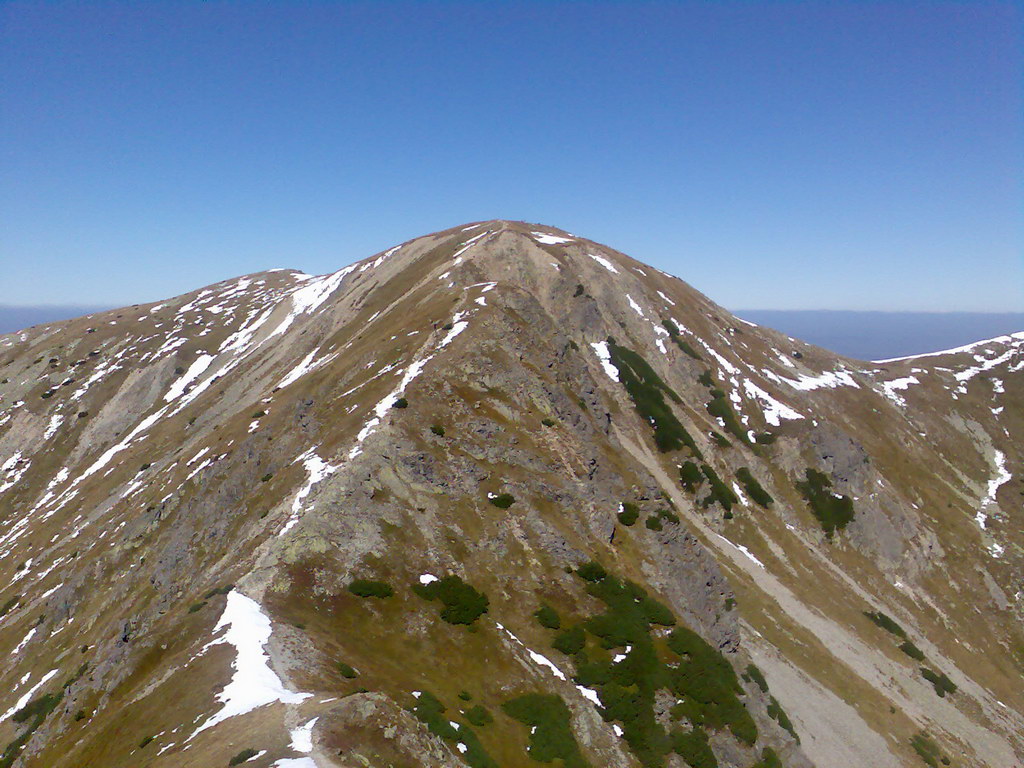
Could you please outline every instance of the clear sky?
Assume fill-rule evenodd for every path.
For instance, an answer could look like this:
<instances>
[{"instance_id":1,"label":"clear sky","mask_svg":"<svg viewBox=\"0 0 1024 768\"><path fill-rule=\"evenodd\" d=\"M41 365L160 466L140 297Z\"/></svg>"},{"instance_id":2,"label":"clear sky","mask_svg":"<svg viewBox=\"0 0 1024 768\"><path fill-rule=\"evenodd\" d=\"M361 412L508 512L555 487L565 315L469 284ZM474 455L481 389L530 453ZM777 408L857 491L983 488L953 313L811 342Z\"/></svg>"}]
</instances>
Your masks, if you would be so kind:
<instances>
[{"instance_id":1,"label":"clear sky","mask_svg":"<svg viewBox=\"0 0 1024 768\"><path fill-rule=\"evenodd\" d=\"M503 218L548 223L597 240L680 276L727 307L1007 311L1024 310L1024 100L1021 3L737 2L733 3L149 2L137 3L5 3L0 6L0 304L124 304L156 300L239 274L280 266L322 274L411 237L473 220Z\"/></svg>"}]
</instances>

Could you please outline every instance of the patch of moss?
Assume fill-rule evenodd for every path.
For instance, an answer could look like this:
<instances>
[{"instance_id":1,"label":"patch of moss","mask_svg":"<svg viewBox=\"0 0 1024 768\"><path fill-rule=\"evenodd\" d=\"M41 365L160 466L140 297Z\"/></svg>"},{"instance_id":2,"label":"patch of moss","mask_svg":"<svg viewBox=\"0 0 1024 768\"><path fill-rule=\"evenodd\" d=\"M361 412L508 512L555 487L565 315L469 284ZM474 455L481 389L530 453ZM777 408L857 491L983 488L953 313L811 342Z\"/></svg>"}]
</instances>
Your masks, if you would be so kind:
<instances>
[{"instance_id":1,"label":"patch of moss","mask_svg":"<svg viewBox=\"0 0 1024 768\"><path fill-rule=\"evenodd\" d=\"M451 624L472 625L480 616L488 611L489 600L485 595L466 583L458 575L451 575L425 585L421 584L413 584L413 591L427 601L440 600L444 605L440 615L443 620Z\"/></svg>"},{"instance_id":2,"label":"patch of moss","mask_svg":"<svg viewBox=\"0 0 1024 768\"><path fill-rule=\"evenodd\" d=\"M348 588L351 593L359 597L366 598L386 598L391 597L394 593L393 588L385 582L361 579L357 579L352 582Z\"/></svg>"},{"instance_id":3,"label":"patch of moss","mask_svg":"<svg viewBox=\"0 0 1024 768\"><path fill-rule=\"evenodd\" d=\"M845 495L837 495L831 491L832 482L826 475L812 468L807 468L805 474L806 480L796 482L795 486L804 496L810 507L812 512L822 526L827 536L831 538L836 530L842 530L854 517L853 501Z\"/></svg>"},{"instance_id":4,"label":"patch of moss","mask_svg":"<svg viewBox=\"0 0 1024 768\"><path fill-rule=\"evenodd\" d=\"M681 403L680 398L658 375L640 355L630 349L617 345L610 336L607 341L612 364L618 369L620 381L630 396L638 413L653 429L656 446L660 452L679 450L686 445L694 456L701 456L700 452L692 437L677 419L671 408L665 401L666 394L672 402Z\"/></svg>"},{"instance_id":5,"label":"patch of moss","mask_svg":"<svg viewBox=\"0 0 1024 768\"><path fill-rule=\"evenodd\" d=\"M569 710L560 696L531 693L504 702L501 707L507 715L530 728L528 754L534 761L550 763L559 760L564 768L589 768L589 764L582 756L572 730Z\"/></svg>"}]
</instances>

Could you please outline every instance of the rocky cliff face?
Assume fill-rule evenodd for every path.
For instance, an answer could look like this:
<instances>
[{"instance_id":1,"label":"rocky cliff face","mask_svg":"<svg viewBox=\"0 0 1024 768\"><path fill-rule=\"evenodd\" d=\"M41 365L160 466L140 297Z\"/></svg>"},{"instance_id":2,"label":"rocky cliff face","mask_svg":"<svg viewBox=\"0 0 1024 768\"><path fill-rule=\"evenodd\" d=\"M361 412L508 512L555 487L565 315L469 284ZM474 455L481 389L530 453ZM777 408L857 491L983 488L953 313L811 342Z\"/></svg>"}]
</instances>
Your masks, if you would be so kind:
<instances>
[{"instance_id":1,"label":"rocky cliff face","mask_svg":"<svg viewBox=\"0 0 1024 768\"><path fill-rule=\"evenodd\" d=\"M1024 333L928 357L872 363L846 359L737 319L684 283L599 244L547 227L495 220L428 235L321 278L280 270L227 281L182 297L0 336L0 678L0 766L594 766L1007 766L1024 761L1021 498Z\"/></svg>"}]
</instances>

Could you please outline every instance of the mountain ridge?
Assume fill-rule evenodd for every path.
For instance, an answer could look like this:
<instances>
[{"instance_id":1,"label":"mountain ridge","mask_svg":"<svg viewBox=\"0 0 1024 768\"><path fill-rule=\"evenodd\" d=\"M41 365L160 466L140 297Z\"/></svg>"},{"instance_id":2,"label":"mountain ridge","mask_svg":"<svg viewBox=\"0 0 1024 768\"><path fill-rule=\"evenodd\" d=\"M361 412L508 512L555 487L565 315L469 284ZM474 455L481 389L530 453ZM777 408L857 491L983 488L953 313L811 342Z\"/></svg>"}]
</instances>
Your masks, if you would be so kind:
<instances>
[{"instance_id":1,"label":"mountain ridge","mask_svg":"<svg viewBox=\"0 0 1024 768\"><path fill-rule=\"evenodd\" d=\"M911 765L918 759L910 738L926 738L971 766L1019 760L1022 701L1008 681L1018 670L1020 595L1010 599L1023 552L1006 494L1019 491L1020 370L1024 333L926 364L909 360L878 366L838 356L738 319L684 283L604 246L550 227L497 220L464 225L412 240L322 277L280 269L228 280L167 300L0 337L0 561L12 580L0 602L19 597L0 621L0 642L17 649L3 674L19 697L4 723L20 765L220 765L264 732L253 765L350 765L357 755L442 765L531 765L531 744L508 694L547 696L544 720L565 760L624 766L674 764ZM643 694L628 712L606 675L626 675L648 647L670 657L690 631L738 676L701 705L667 666L654 678L630 678ZM649 615L677 627L673 640L635 616L614 663L585 613L615 602L626 578L661 602ZM47 686L42 658L64 659L53 672L72 677L74 650L88 667L28 734L9 719ZM936 677L948 674L957 691L942 694L864 613L884 610ZM430 617L437 599L478 601L458 583L489 599L488 612L463 625ZM554 646L533 617L541 601L582 629ZM474 725L459 700L465 691L491 713L492 724ZM1002 650L985 656L958 647L994 637ZM76 617L84 650L66 644L60 632ZM246 693L241 668L265 683L254 698ZM436 707L459 711L460 726L445 728ZM985 604L985 632L963 606ZM392 738L370 725L375 717L390 724ZM370 690L359 694L341 662ZM848 672L842 684L828 677L838 664Z\"/></svg>"}]
</instances>

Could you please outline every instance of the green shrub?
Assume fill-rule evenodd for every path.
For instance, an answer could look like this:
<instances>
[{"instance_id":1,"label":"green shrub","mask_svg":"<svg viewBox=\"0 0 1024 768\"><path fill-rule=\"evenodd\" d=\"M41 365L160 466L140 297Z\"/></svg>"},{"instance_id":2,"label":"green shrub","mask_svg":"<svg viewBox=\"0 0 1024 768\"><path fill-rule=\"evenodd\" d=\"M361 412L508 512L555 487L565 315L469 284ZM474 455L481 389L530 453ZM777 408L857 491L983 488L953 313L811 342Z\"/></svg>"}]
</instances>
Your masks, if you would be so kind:
<instances>
[{"instance_id":1,"label":"green shrub","mask_svg":"<svg viewBox=\"0 0 1024 768\"><path fill-rule=\"evenodd\" d=\"M232 757L228 764L230 766L236 766L245 762L246 762L260 753L256 750L248 747Z\"/></svg>"},{"instance_id":2,"label":"green shrub","mask_svg":"<svg viewBox=\"0 0 1024 768\"><path fill-rule=\"evenodd\" d=\"M937 673L930 669L922 666L920 670L922 676L933 685L934 690L939 697L943 697L948 693L956 693L957 687L944 673Z\"/></svg>"},{"instance_id":3,"label":"green shrub","mask_svg":"<svg viewBox=\"0 0 1024 768\"><path fill-rule=\"evenodd\" d=\"M466 749L461 758L472 768L498 768L498 764L485 751L474 731L466 725L460 725L456 728L445 714L445 707L437 698L427 691L422 691L411 713L427 725L430 731L444 740L453 744L462 743Z\"/></svg>"},{"instance_id":4,"label":"green shrub","mask_svg":"<svg viewBox=\"0 0 1024 768\"><path fill-rule=\"evenodd\" d=\"M590 768L580 752L572 730L569 710L559 696L531 693L502 703L502 709L508 716L530 727L528 754L534 761L549 763L559 760L564 768Z\"/></svg>"},{"instance_id":5,"label":"green shrub","mask_svg":"<svg viewBox=\"0 0 1024 768\"><path fill-rule=\"evenodd\" d=\"M738 504L739 500L736 496L732 489L725 485L714 470L709 466L704 464L701 468L704 475L710 483L711 488L708 496L701 501L701 506L706 508L718 501L726 512L729 512L734 504Z\"/></svg>"},{"instance_id":6,"label":"green shrub","mask_svg":"<svg viewBox=\"0 0 1024 768\"><path fill-rule=\"evenodd\" d=\"M480 616L488 611L489 600L484 594L478 591L454 574L425 585L421 584L413 585L413 591L427 601L440 600L444 605L440 615L443 620L451 624L472 625Z\"/></svg>"},{"instance_id":7,"label":"green shrub","mask_svg":"<svg viewBox=\"0 0 1024 768\"><path fill-rule=\"evenodd\" d=\"M725 448L729 447L731 444L728 439L716 431L711 430L710 435L715 444L720 447Z\"/></svg>"},{"instance_id":8,"label":"green shrub","mask_svg":"<svg viewBox=\"0 0 1024 768\"><path fill-rule=\"evenodd\" d=\"M152 465L151 463L145 463L140 466L140 467L138 471L142 472L149 469Z\"/></svg>"},{"instance_id":9,"label":"green shrub","mask_svg":"<svg viewBox=\"0 0 1024 768\"><path fill-rule=\"evenodd\" d=\"M581 284L577 284L575 291L572 298L576 298L584 294L584 286Z\"/></svg>"},{"instance_id":10,"label":"green shrub","mask_svg":"<svg viewBox=\"0 0 1024 768\"><path fill-rule=\"evenodd\" d=\"M0 617L3 617L15 607L17 606L20 600L21 596L19 595L13 595L0 609Z\"/></svg>"},{"instance_id":11,"label":"green shrub","mask_svg":"<svg viewBox=\"0 0 1024 768\"><path fill-rule=\"evenodd\" d=\"M494 496L490 496L488 500L492 505L501 509L508 509L515 501L515 497L508 493L502 493Z\"/></svg>"},{"instance_id":12,"label":"green shrub","mask_svg":"<svg viewBox=\"0 0 1024 768\"><path fill-rule=\"evenodd\" d=\"M892 618L881 612L869 612L865 611L864 615L879 627L896 636L904 640L908 639L906 634L902 627L895 622Z\"/></svg>"},{"instance_id":13,"label":"green shrub","mask_svg":"<svg viewBox=\"0 0 1024 768\"><path fill-rule=\"evenodd\" d=\"M673 524L680 524L680 518L675 514L667 509L662 508L655 511L655 515L660 519Z\"/></svg>"},{"instance_id":14,"label":"green shrub","mask_svg":"<svg viewBox=\"0 0 1024 768\"><path fill-rule=\"evenodd\" d=\"M921 732L910 738L910 743L912 747L921 759L929 766L933 768L938 768L941 753L939 748L928 736L925 732ZM943 764L949 764L944 759Z\"/></svg>"},{"instance_id":15,"label":"green shrub","mask_svg":"<svg viewBox=\"0 0 1024 768\"><path fill-rule=\"evenodd\" d=\"M831 491L832 482L826 475L812 468L807 468L805 474L807 480L795 482L796 487L805 497L814 515L822 526L827 536L831 538L836 530L842 530L854 517L853 501L845 495L839 496Z\"/></svg>"},{"instance_id":16,"label":"green shrub","mask_svg":"<svg viewBox=\"0 0 1024 768\"><path fill-rule=\"evenodd\" d=\"M762 751L761 759L756 763L751 768L783 768L783 764L775 751L769 747L765 747Z\"/></svg>"},{"instance_id":17,"label":"green shrub","mask_svg":"<svg viewBox=\"0 0 1024 768\"><path fill-rule=\"evenodd\" d=\"M652 425L655 442L659 451L664 452L678 450L685 446L696 456L700 456L700 452L692 437L677 419L669 405L665 402L664 395L668 395L673 402L680 403L680 398L658 375L642 357L633 351L618 345L610 336L607 341L612 364L618 369L620 383L624 386L631 398L637 411L646 422Z\"/></svg>"},{"instance_id":18,"label":"green shrub","mask_svg":"<svg viewBox=\"0 0 1024 768\"><path fill-rule=\"evenodd\" d=\"M753 476L748 467L742 467L736 471L736 476L744 488L747 493L756 503L765 508L769 507L775 501L772 497L759 483Z\"/></svg>"},{"instance_id":19,"label":"green shrub","mask_svg":"<svg viewBox=\"0 0 1024 768\"><path fill-rule=\"evenodd\" d=\"M778 722L780 726L785 730L799 743L800 740L791 721L775 697L771 696L767 712L770 717Z\"/></svg>"},{"instance_id":20,"label":"green shrub","mask_svg":"<svg viewBox=\"0 0 1024 768\"><path fill-rule=\"evenodd\" d=\"M925 654L910 641L908 640L899 645L899 649L908 656L916 661L921 662L925 660Z\"/></svg>"},{"instance_id":21,"label":"green shrub","mask_svg":"<svg viewBox=\"0 0 1024 768\"><path fill-rule=\"evenodd\" d=\"M139 749L143 749L150 743L154 740L155 736L151 735L144 738L139 744Z\"/></svg>"},{"instance_id":22,"label":"green shrub","mask_svg":"<svg viewBox=\"0 0 1024 768\"><path fill-rule=\"evenodd\" d=\"M561 628L561 621L557 612L551 607L543 604L534 614L541 626L546 628L556 630Z\"/></svg>"},{"instance_id":23,"label":"green shrub","mask_svg":"<svg viewBox=\"0 0 1024 768\"><path fill-rule=\"evenodd\" d=\"M591 582L599 582L607 577L607 573L601 565L593 561L591 561L577 568L577 575L584 580Z\"/></svg>"},{"instance_id":24,"label":"green shrub","mask_svg":"<svg viewBox=\"0 0 1024 768\"><path fill-rule=\"evenodd\" d=\"M493 722L493 718L487 709L480 705L476 705L463 712L466 719L470 724L478 727L482 727L488 725Z\"/></svg>"},{"instance_id":25,"label":"green shrub","mask_svg":"<svg viewBox=\"0 0 1024 768\"><path fill-rule=\"evenodd\" d=\"M754 682L762 692L767 693L768 691L768 687L767 682L758 667L751 663L747 667L744 675L744 679Z\"/></svg>"},{"instance_id":26,"label":"green shrub","mask_svg":"<svg viewBox=\"0 0 1024 768\"><path fill-rule=\"evenodd\" d=\"M668 332L673 342L687 355L696 360L702 359L693 347L685 340L681 336L678 328L671 319L665 319L661 322Z\"/></svg>"},{"instance_id":27,"label":"green shrub","mask_svg":"<svg viewBox=\"0 0 1024 768\"><path fill-rule=\"evenodd\" d=\"M220 587L212 589L205 594L204 600L208 600L218 595L226 595L234 588L234 584L227 584Z\"/></svg>"},{"instance_id":28,"label":"green shrub","mask_svg":"<svg viewBox=\"0 0 1024 768\"><path fill-rule=\"evenodd\" d=\"M392 407L398 409L403 409L408 407L408 400L404 397L399 397L392 403Z\"/></svg>"},{"instance_id":29,"label":"green shrub","mask_svg":"<svg viewBox=\"0 0 1024 768\"><path fill-rule=\"evenodd\" d=\"M468 691L462 690L458 695L459 698L464 701L468 701L472 700L472 695Z\"/></svg>"},{"instance_id":30,"label":"green shrub","mask_svg":"<svg viewBox=\"0 0 1024 768\"><path fill-rule=\"evenodd\" d=\"M199 611L207 605L206 601L201 601L190 605L188 612L190 613L194 613Z\"/></svg>"},{"instance_id":31,"label":"green shrub","mask_svg":"<svg viewBox=\"0 0 1024 768\"><path fill-rule=\"evenodd\" d=\"M578 625L563 631L558 634L552 643L552 647L567 655L572 656L579 652L585 647L586 639L585 633L582 626Z\"/></svg>"},{"instance_id":32,"label":"green shrub","mask_svg":"<svg viewBox=\"0 0 1024 768\"><path fill-rule=\"evenodd\" d=\"M394 593L393 588L385 582L361 579L357 579L352 582L348 588L351 593L359 597L366 598L372 597L377 598L386 598L391 597Z\"/></svg>"},{"instance_id":33,"label":"green shrub","mask_svg":"<svg viewBox=\"0 0 1024 768\"><path fill-rule=\"evenodd\" d=\"M435 424L430 427L430 431L435 435L441 437L445 437L445 429L442 425Z\"/></svg>"},{"instance_id":34,"label":"green shrub","mask_svg":"<svg viewBox=\"0 0 1024 768\"><path fill-rule=\"evenodd\" d=\"M273 473L267 473L261 477L261 482L267 482L273 477Z\"/></svg>"},{"instance_id":35,"label":"green shrub","mask_svg":"<svg viewBox=\"0 0 1024 768\"><path fill-rule=\"evenodd\" d=\"M63 698L63 692L55 694L44 694L32 700L13 714L12 720L17 723L23 723L33 718L40 723L47 715L53 711Z\"/></svg>"},{"instance_id":36,"label":"green shrub","mask_svg":"<svg viewBox=\"0 0 1024 768\"><path fill-rule=\"evenodd\" d=\"M358 672L352 667L346 663L340 661L336 663L336 669L344 678L353 679L358 676Z\"/></svg>"},{"instance_id":37,"label":"green shrub","mask_svg":"<svg viewBox=\"0 0 1024 768\"><path fill-rule=\"evenodd\" d=\"M549 418L545 418L541 420L542 425L546 427L554 427L556 423L553 419Z\"/></svg>"},{"instance_id":38,"label":"green shrub","mask_svg":"<svg viewBox=\"0 0 1024 768\"><path fill-rule=\"evenodd\" d=\"M768 432L755 433L755 442L764 445L771 445L777 440L777 436Z\"/></svg>"},{"instance_id":39,"label":"green shrub","mask_svg":"<svg viewBox=\"0 0 1024 768\"><path fill-rule=\"evenodd\" d=\"M692 768L717 768L718 762L708 742L707 734L702 727L695 727L689 732L684 732L677 730L672 734L672 750L682 757L686 764Z\"/></svg>"},{"instance_id":40,"label":"green shrub","mask_svg":"<svg viewBox=\"0 0 1024 768\"><path fill-rule=\"evenodd\" d=\"M695 493L698 487L704 480L703 476L699 468L693 461L687 460L680 466L680 479L683 486L689 493Z\"/></svg>"},{"instance_id":41,"label":"green shrub","mask_svg":"<svg viewBox=\"0 0 1024 768\"><path fill-rule=\"evenodd\" d=\"M253 413L251 417L253 419L259 419L267 415L267 412L264 410L260 410Z\"/></svg>"},{"instance_id":42,"label":"green shrub","mask_svg":"<svg viewBox=\"0 0 1024 768\"><path fill-rule=\"evenodd\" d=\"M701 383L710 389L712 400L706 404L707 411L714 417L721 419L726 430L744 444L750 444L750 439L740 423L725 392L719 388L708 370L700 378Z\"/></svg>"},{"instance_id":43,"label":"green shrub","mask_svg":"<svg viewBox=\"0 0 1024 768\"><path fill-rule=\"evenodd\" d=\"M626 526L632 526L637 520L639 516L639 509L637 505L627 502L622 502L622 511L618 513L618 519L620 523Z\"/></svg>"}]
</instances>

